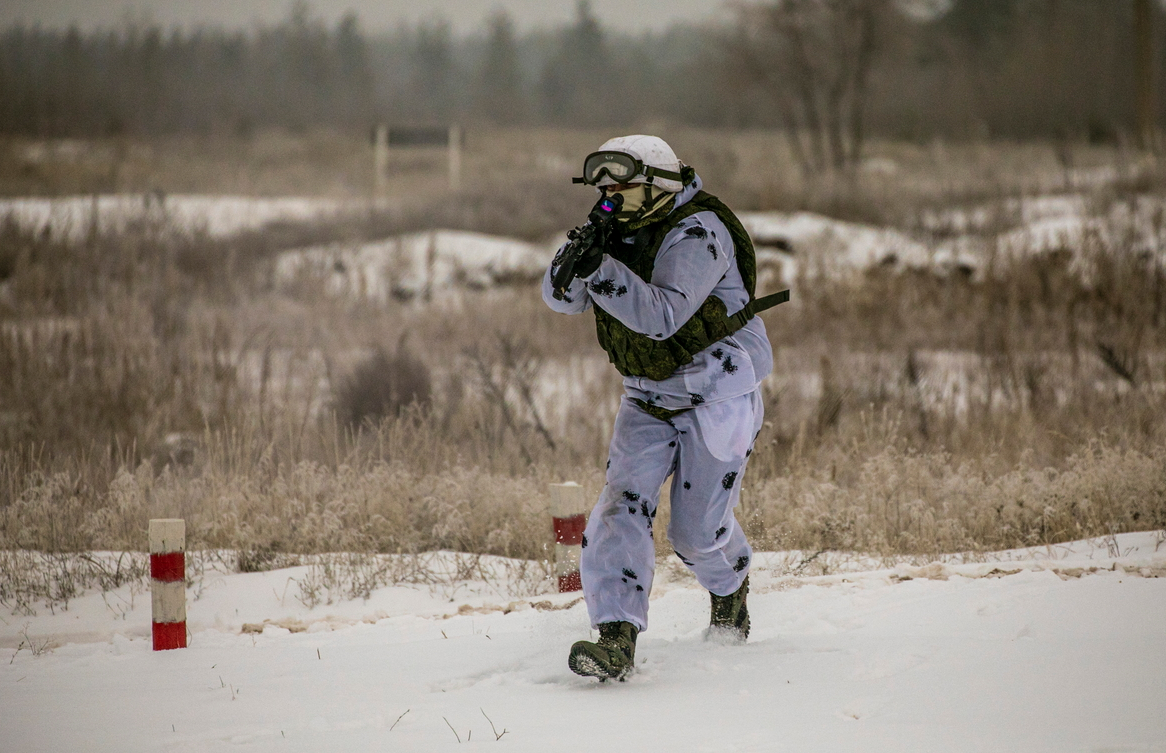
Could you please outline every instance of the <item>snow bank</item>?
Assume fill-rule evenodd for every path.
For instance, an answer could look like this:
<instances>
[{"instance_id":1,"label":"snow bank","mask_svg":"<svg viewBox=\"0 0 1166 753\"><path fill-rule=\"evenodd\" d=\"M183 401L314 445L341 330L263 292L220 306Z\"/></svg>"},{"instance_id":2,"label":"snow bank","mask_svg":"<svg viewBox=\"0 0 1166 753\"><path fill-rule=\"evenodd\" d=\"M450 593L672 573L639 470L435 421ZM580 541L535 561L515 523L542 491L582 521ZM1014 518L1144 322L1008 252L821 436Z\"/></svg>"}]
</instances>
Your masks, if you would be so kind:
<instances>
[{"instance_id":1,"label":"snow bank","mask_svg":"<svg viewBox=\"0 0 1166 753\"><path fill-rule=\"evenodd\" d=\"M898 231L836 220L808 212L790 214L770 212L744 212L738 216L758 247L777 248L784 244L791 247L795 258L804 259L803 264L820 265L830 268L865 268L885 263L927 264L930 258L928 248Z\"/></svg>"},{"instance_id":2,"label":"snow bank","mask_svg":"<svg viewBox=\"0 0 1166 753\"><path fill-rule=\"evenodd\" d=\"M332 294L383 301L391 297L405 299L443 292L456 287L482 289L510 281L537 279L550 261L552 252L543 247L514 239L464 231L436 230L360 244L339 243L284 252L277 260L276 278L283 285L291 285L304 278L323 279Z\"/></svg>"},{"instance_id":3,"label":"snow bank","mask_svg":"<svg viewBox=\"0 0 1166 753\"><path fill-rule=\"evenodd\" d=\"M1166 204L1161 197L1144 196L1111 204L1105 212L1098 212L1086 195L1071 194L1058 196L1039 196L1009 200L999 206L949 210L928 214L923 217L923 227L956 234L937 245L937 254L958 253L982 265L990 254L1033 255L1069 250L1073 263L1079 263L1081 255L1100 241L1111 247L1128 248L1134 252L1157 257L1159 263L1166 263L1166 225L1163 221Z\"/></svg>"},{"instance_id":4,"label":"snow bank","mask_svg":"<svg viewBox=\"0 0 1166 753\"><path fill-rule=\"evenodd\" d=\"M0 218L9 217L19 225L42 233L47 228L54 236L78 238L89 232L95 221L101 231L111 231L144 224L163 226L179 230L204 232L213 237L221 237L248 230L256 230L273 221L307 221L354 209L349 203L326 199L297 197L262 198L222 195L169 195L148 193L73 197L0 199Z\"/></svg>"},{"instance_id":5,"label":"snow bank","mask_svg":"<svg viewBox=\"0 0 1166 753\"><path fill-rule=\"evenodd\" d=\"M558 245L537 245L509 238L449 230L437 230L359 244L339 243L285 252L277 261L277 280L287 287L304 278L324 279L331 294L383 301L390 297L401 299L440 294L458 288L483 289L514 280L536 280L544 271ZM843 222L812 214L743 213L741 219L757 243L762 286L790 283L803 264L813 273L829 273L844 269L861 269L879 265L933 267L959 256L952 251L935 255L922 244L897 231Z\"/></svg>"},{"instance_id":6,"label":"snow bank","mask_svg":"<svg viewBox=\"0 0 1166 753\"><path fill-rule=\"evenodd\" d=\"M841 221L812 213L747 212L738 215L757 246L759 277L763 284L790 284L802 268L811 276L882 267L898 270L907 269L926 270L942 274L958 269L973 270L979 266L979 258L967 244L962 242L928 245L898 230Z\"/></svg>"},{"instance_id":7,"label":"snow bank","mask_svg":"<svg viewBox=\"0 0 1166 753\"><path fill-rule=\"evenodd\" d=\"M1166 265L1166 203L1159 198L1143 197L1131 201L1114 203L1106 213L1097 215L1084 195L1030 197L1006 201L997 205L924 213L921 223L924 232L917 237L896 230L840 221L812 213L749 212L738 215L757 245L759 269L789 283L802 268L811 275L877 268L926 270L944 275L956 269L969 274L980 274L993 254L1036 255L1068 249L1074 254L1075 264L1096 238L1115 248L1129 247L1135 252L1153 256ZM938 240L926 238L932 233Z\"/></svg>"},{"instance_id":8,"label":"snow bank","mask_svg":"<svg viewBox=\"0 0 1166 753\"><path fill-rule=\"evenodd\" d=\"M1166 202L1150 196L1113 204L1103 216L1095 213L1086 195L1033 196L976 207L948 209L923 214L920 234L842 221L809 212L743 212L738 215L756 243L763 290L769 285L789 285L802 269L812 275L875 268L928 270L942 275L955 270L977 274L993 253L1038 254L1062 249L1083 250L1094 236L1113 242L1132 242L1134 250L1156 255L1166 264ZM377 299L434 295L457 287L480 289L510 281L538 278L566 233L549 246L477 233L438 229L362 244L341 243L289 251L279 258L278 277L287 284L306 274L323 275L333 293ZM363 204L333 200L296 197L267 198L147 194L54 198L0 199L0 215L37 231L47 228L56 235L83 236L96 220L101 229L153 226L204 232L217 238L279 221L309 221L359 210Z\"/></svg>"},{"instance_id":9,"label":"snow bank","mask_svg":"<svg viewBox=\"0 0 1166 753\"><path fill-rule=\"evenodd\" d=\"M754 633L745 647L703 642L709 598L672 562L660 568L652 595L651 626L638 643L636 672L627 683L602 684L570 674L564 658L571 642L589 635L586 612L574 595L511 593L503 581L471 581L379 589L368 601L308 607L294 597L298 569L248 574L208 572L188 598L192 647L167 653L148 650L149 596L127 590L80 598L58 615L4 616L1 636L32 641L0 665L0 736L5 751L80 750L438 750L460 745L505 745L507 750L782 751L1161 751L1166 737L1166 640L1166 551L1160 534L1131 534L1057 547L911 563L800 553L758 554L750 603ZM53 638L73 631L74 643ZM82 643L86 630L102 637Z\"/></svg>"}]
</instances>

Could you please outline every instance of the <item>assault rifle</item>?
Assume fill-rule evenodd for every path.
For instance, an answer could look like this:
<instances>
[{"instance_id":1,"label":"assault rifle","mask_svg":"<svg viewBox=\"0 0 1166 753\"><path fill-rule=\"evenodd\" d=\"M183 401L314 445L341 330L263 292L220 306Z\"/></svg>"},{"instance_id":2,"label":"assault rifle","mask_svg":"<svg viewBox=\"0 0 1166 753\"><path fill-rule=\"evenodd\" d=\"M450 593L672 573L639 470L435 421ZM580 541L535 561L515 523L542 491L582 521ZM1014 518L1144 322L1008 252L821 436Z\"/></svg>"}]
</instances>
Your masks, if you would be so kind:
<instances>
[{"instance_id":1,"label":"assault rifle","mask_svg":"<svg viewBox=\"0 0 1166 753\"><path fill-rule=\"evenodd\" d=\"M579 261L593 254L601 254L616 214L623 205L623 197L619 192L612 195L601 198L592 209L585 224L568 232L568 243L559 253L556 258L559 267L552 278L553 293L556 298L562 299L575 276L574 271Z\"/></svg>"}]
</instances>

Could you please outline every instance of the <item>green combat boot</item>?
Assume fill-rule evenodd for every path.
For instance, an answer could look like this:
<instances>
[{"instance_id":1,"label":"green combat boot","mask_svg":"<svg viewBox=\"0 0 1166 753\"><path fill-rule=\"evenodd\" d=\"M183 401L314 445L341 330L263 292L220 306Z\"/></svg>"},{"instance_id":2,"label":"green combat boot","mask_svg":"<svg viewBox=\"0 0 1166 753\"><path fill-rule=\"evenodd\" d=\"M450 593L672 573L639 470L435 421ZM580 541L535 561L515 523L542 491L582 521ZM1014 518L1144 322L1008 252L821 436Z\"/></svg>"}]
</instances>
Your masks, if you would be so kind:
<instances>
[{"instance_id":1,"label":"green combat boot","mask_svg":"<svg viewBox=\"0 0 1166 753\"><path fill-rule=\"evenodd\" d=\"M568 664L571 670L581 676L599 677L601 681L611 678L623 680L634 668L634 655L638 629L629 622L618 621L598 624L600 635L597 643L586 641L578 641L571 647Z\"/></svg>"},{"instance_id":2,"label":"green combat boot","mask_svg":"<svg viewBox=\"0 0 1166 753\"><path fill-rule=\"evenodd\" d=\"M746 601L749 588L749 580L747 575L738 590L732 594L725 596L720 596L710 593L711 601L710 627L706 635L706 640L715 640L728 643L744 643L749 635L750 623Z\"/></svg>"}]
</instances>

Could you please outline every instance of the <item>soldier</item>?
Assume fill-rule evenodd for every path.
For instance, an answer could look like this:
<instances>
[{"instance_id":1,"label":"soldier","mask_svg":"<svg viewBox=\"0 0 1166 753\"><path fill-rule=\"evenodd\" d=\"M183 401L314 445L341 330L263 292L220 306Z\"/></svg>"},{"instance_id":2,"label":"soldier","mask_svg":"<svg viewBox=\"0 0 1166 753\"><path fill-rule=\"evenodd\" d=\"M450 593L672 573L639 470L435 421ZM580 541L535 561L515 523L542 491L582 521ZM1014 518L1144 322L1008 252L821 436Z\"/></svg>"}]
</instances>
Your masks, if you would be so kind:
<instances>
[{"instance_id":1,"label":"soldier","mask_svg":"<svg viewBox=\"0 0 1166 753\"><path fill-rule=\"evenodd\" d=\"M599 234L602 241L578 254L580 244L566 244L547 270L542 287L543 300L554 310L568 315L594 310L599 341L624 379L624 389L611 440L605 488L591 514L582 540L581 577L592 626L599 628L599 642L579 641L570 648L569 667L579 675L621 679L633 669L636 638L647 626L648 601L654 570L653 526L660 487L671 473L671 521L666 534L677 555L712 596L709 635L743 643L750 628L746 599L752 550L735 516L745 463L762 424L763 410L759 384L772 368L772 352L763 322L754 313L789 297L787 293L754 300L756 262L750 237L727 206L705 191L695 171L681 163L667 143L655 136L635 135L612 139L586 158L581 183L597 187L602 199L620 195L610 232Z\"/></svg>"}]
</instances>

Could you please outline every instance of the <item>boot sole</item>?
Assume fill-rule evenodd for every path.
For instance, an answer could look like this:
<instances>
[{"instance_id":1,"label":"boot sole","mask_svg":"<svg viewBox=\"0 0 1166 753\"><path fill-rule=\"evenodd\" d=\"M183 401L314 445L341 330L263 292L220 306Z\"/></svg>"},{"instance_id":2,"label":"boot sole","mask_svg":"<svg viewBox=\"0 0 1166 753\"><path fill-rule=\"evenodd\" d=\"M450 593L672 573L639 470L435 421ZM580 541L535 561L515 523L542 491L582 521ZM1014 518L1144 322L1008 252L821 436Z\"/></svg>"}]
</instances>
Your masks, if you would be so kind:
<instances>
[{"instance_id":1,"label":"boot sole","mask_svg":"<svg viewBox=\"0 0 1166 753\"><path fill-rule=\"evenodd\" d=\"M620 671L602 664L590 654L585 651L577 651L573 650L569 656L568 666L575 674L586 677L595 677L603 681L610 679L617 679L622 682L631 671L630 669Z\"/></svg>"}]
</instances>

